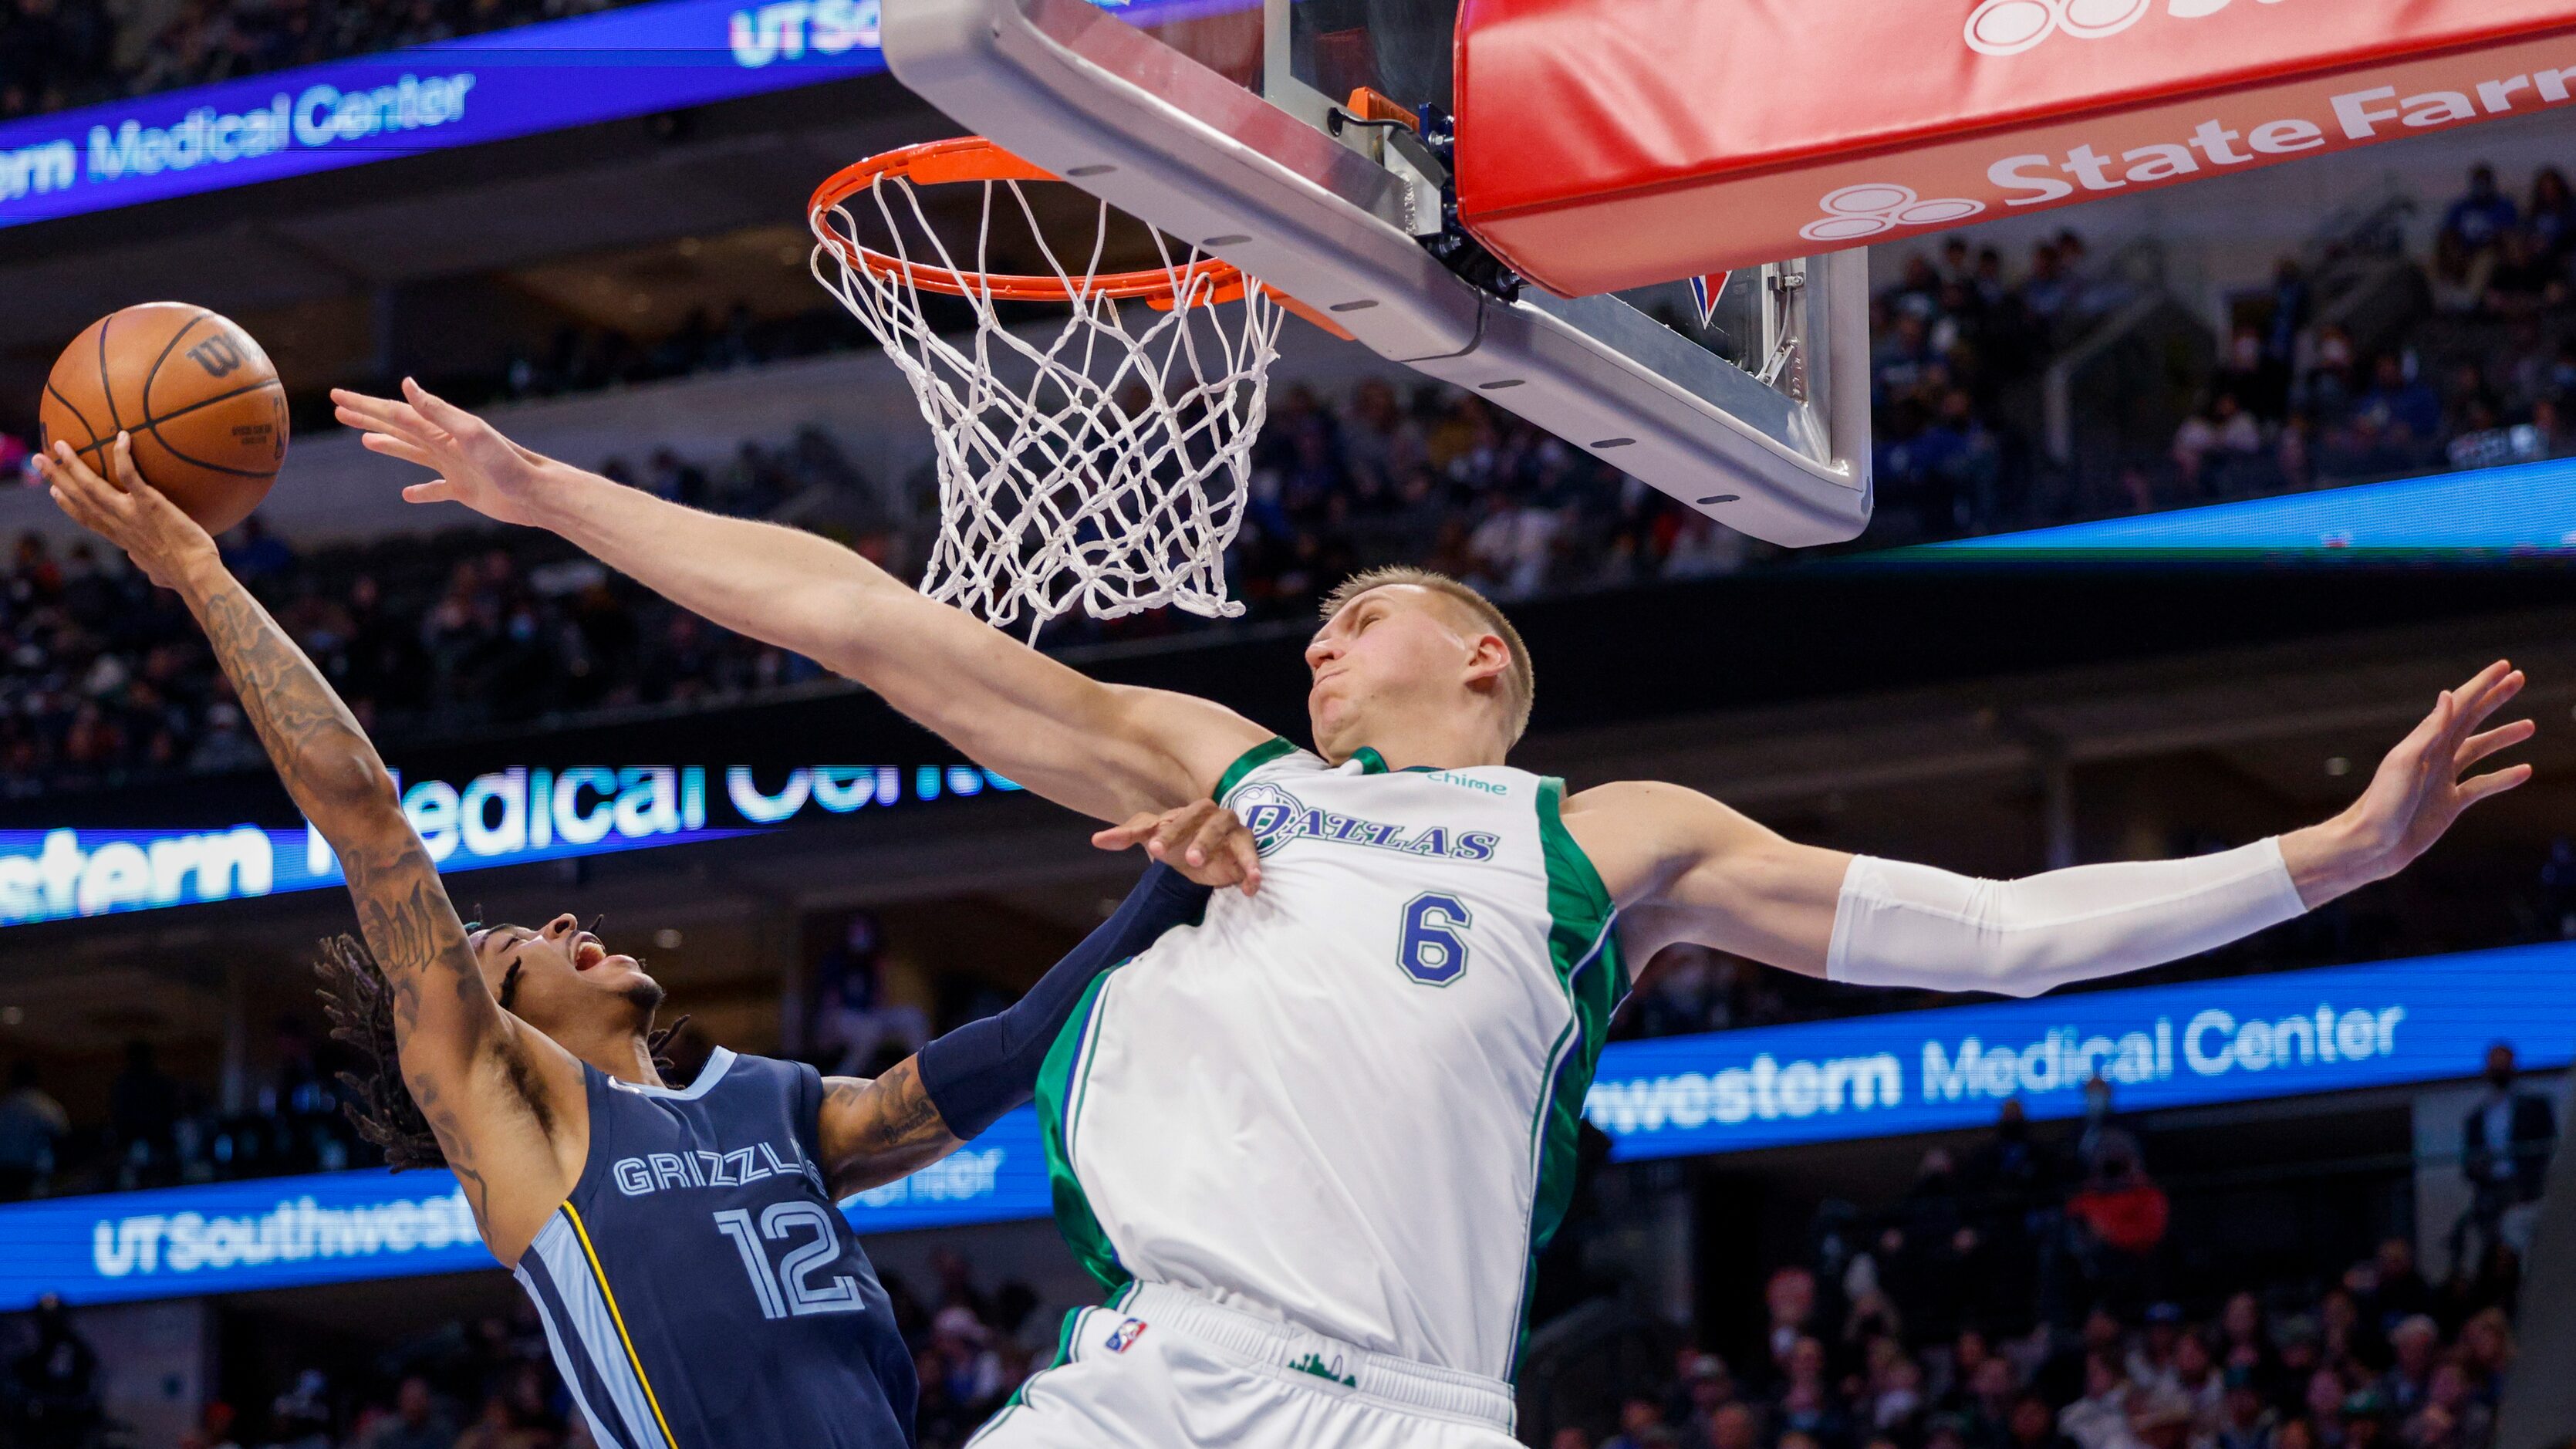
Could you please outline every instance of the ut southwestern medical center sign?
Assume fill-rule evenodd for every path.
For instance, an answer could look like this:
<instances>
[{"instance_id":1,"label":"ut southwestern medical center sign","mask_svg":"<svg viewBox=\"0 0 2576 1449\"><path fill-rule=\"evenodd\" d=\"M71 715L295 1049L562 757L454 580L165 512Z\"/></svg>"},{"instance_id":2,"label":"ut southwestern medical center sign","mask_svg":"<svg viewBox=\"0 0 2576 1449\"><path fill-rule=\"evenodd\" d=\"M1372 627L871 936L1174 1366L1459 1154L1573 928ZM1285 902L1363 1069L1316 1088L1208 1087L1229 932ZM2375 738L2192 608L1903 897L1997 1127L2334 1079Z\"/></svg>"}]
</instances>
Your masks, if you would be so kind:
<instances>
[{"instance_id":1,"label":"ut southwestern medical center sign","mask_svg":"<svg viewBox=\"0 0 2576 1449\"><path fill-rule=\"evenodd\" d=\"M2114 1084L2123 1111L2320 1094L2474 1076L2489 1044L2508 1041L2531 1070L2567 1066L2576 1046L2576 944L2554 945L1616 1044L1605 1050L1585 1112L1623 1160L1711 1154L1982 1126L2016 1096L2037 1119L2080 1114L2083 1082L2097 1070ZM367 1171L0 1206L0 1312L24 1306L48 1290L78 1303L181 1296L491 1267L451 1177ZM863 1234L1048 1216L1049 1186L1035 1113L1023 1107L946 1161L842 1205ZM634 1166L636 1191L685 1168L677 1162Z\"/></svg>"},{"instance_id":2,"label":"ut southwestern medical center sign","mask_svg":"<svg viewBox=\"0 0 2576 1449\"><path fill-rule=\"evenodd\" d=\"M1020 788L1001 776L960 764L910 766L804 766L781 772L738 766L513 767L454 782L427 778L404 785L402 808L443 873L729 838L874 807L957 799ZM318 832L243 825L217 830L91 830L74 827L0 830L0 927L321 888L342 882L339 863Z\"/></svg>"},{"instance_id":3,"label":"ut southwestern medical center sign","mask_svg":"<svg viewBox=\"0 0 2576 1449\"><path fill-rule=\"evenodd\" d=\"M0 1206L0 1311L22 1310L50 1291L76 1303L101 1303L295 1287L354 1280L472 1271L496 1266L478 1237L467 1200L451 1174L443 1170L398 1174L375 1169ZM952 1156L895 1183L846 1200L841 1207L857 1232L870 1233L1041 1216L1047 1212L1048 1182L1034 1110L1021 1108ZM627 1186L654 1167L636 1158L611 1180Z\"/></svg>"},{"instance_id":4,"label":"ut southwestern medical center sign","mask_svg":"<svg viewBox=\"0 0 2576 1449\"><path fill-rule=\"evenodd\" d=\"M1621 1161L1975 1127L1992 1121L2001 1102L2018 1097L2034 1119L2080 1115L2084 1082L2099 1071L2127 1113L2474 1076L2489 1045L2511 1041L2528 1069L2561 1067L2576 1056L2576 945L2557 943L2451 956L1970 1006L1614 1045L1603 1054L1585 1116L1613 1139Z\"/></svg>"},{"instance_id":5,"label":"ut southwestern medical center sign","mask_svg":"<svg viewBox=\"0 0 2576 1449\"><path fill-rule=\"evenodd\" d=\"M877 0L779 0L745 7L733 0L660 0L581 18L549 22L0 124L0 226L18 225L416 154L678 109L882 71ZM1241 8L1243 0L1109 6L1130 13Z\"/></svg>"}]
</instances>

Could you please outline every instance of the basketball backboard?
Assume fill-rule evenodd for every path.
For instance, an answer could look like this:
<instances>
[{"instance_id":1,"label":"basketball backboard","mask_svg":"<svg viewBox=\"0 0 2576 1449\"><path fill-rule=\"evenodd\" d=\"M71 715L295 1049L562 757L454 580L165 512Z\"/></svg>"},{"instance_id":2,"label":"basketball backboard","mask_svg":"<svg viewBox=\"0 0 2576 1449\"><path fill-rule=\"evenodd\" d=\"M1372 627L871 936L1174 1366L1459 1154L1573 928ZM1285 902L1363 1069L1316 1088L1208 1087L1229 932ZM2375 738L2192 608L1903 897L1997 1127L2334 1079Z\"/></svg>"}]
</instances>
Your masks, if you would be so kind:
<instances>
[{"instance_id":1,"label":"basketball backboard","mask_svg":"<svg viewBox=\"0 0 2576 1449\"><path fill-rule=\"evenodd\" d=\"M1512 276L1457 225L1449 193L1454 0L1153 0L1097 6L1086 0L882 0L883 48L896 77L959 123L1112 204L1290 294L1387 358L1483 396L1743 533L1793 547L1855 537L1870 518L1866 255L1858 250L1610 296L1562 298Z\"/></svg>"}]
</instances>

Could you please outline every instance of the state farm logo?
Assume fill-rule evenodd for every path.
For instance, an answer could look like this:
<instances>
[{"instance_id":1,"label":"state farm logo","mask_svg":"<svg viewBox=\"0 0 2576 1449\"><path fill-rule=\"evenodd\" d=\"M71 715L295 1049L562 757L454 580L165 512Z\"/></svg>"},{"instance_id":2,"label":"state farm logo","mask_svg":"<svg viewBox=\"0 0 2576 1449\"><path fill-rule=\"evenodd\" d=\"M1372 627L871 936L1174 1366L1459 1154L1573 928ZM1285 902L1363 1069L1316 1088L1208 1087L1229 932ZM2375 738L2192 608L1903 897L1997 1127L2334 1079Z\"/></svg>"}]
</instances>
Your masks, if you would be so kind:
<instances>
[{"instance_id":1,"label":"state farm logo","mask_svg":"<svg viewBox=\"0 0 2576 1449\"><path fill-rule=\"evenodd\" d=\"M1982 0L1966 20L1963 37L1972 49L1989 56L2008 56L2028 51L2059 31L2084 41L2099 39L2125 32L2144 18L2156 0ZM2233 0L2167 0L2167 13L2178 19L2204 18L2227 8ZM2278 4L2281 0L2256 0L2263 4Z\"/></svg>"},{"instance_id":2,"label":"state farm logo","mask_svg":"<svg viewBox=\"0 0 2576 1449\"><path fill-rule=\"evenodd\" d=\"M1821 203L1825 216L1802 227L1800 235L1810 241L1833 243L1858 241L1906 226L1936 226L1960 221L1986 210L1984 203L1968 198L1921 199L1913 189L1892 183L1868 183L1841 188L1825 196Z\"/></svg>"}]
</instances>

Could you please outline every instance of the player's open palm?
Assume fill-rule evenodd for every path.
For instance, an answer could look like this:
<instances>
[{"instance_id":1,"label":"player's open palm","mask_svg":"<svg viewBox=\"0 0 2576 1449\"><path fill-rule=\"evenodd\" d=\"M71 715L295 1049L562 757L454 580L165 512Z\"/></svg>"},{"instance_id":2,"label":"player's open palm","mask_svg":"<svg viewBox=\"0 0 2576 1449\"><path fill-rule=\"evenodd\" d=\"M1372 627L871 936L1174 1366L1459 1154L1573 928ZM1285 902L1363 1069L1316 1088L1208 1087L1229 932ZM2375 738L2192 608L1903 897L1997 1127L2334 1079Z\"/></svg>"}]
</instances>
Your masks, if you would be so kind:
<instances>
[{"instance_id":1,"label":"player's open palm","mask_svg":"<svg viewBox=\"0 0 2576 1449\"><path fill-rule=\"evenodd\" d=\"M402 400L377 398L343 389L333 389L336 416L343 424L363 431L362 445L375 452L414 463L440 475L433 480L406 486L403 497L413 503L458 502L498 521L524 525L537 523L535 505L552 471L570 471L565 464L515 444L479 416L436 397L412 379L404 379Z\"/></svg>"},{"instance_id":2,"label":"player's open palm","mask_svg":"<svg viewBox=\"0 0 2576 1449\"><path fill-rule=\"evenodd\" d=\"M156 583L169 588L192 555L213 553L216 547L204 528L141 477L133 462L130 436L121 432L104 452L113 484L90 467L65 443L57 443L52 452L37 455L35 463L55 502L70 518L123 550Z\"/></svg>"},{"instance_id":3,"label":"player's open palm","mask_svg":"<svg viewBox=\"0 0 2576 1449\"><path fill-rule=\"evenodd\" d=\"M2482 728L2488 719L2522 690L2526 676L2499 660L2456 689L2443 692L2432 712L2384 758L2363 795L2345 817L2373 855L2381 876L2402 868L2426 851L2471 804L2522 784L2531 777L2532 767L2525 763L2474 775L2467 773L2478 761L2531 738L2536 726L2528 718L2491 729Z\"/></svg>"}]
</instances>

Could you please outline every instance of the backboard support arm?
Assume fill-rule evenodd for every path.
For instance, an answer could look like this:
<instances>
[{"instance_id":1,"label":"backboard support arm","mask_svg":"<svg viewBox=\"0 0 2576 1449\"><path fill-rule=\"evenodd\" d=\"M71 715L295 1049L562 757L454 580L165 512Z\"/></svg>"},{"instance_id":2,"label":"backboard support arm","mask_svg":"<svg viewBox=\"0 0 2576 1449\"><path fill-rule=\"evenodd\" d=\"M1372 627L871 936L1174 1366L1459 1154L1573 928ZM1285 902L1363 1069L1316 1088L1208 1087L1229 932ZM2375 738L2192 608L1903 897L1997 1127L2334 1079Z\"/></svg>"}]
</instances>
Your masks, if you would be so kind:
<instances>
[{"instance_id":1,"label":"backboard support arm","mask_svg":"<svg viewBox=\"0 0 2576 1449\"><path fill-rule=\"evenodd\" d=\"M1482 396L1738 531L1788 547L1836 542L1858 535L1870 516L1866 259L1856 251L1796 264L1805 319L1791 364L1805 369L1807 401L1765 383L1614 297L1558 299L1531 287L1509 302L1458 279L1414 239L1419 188L1296 115L1084 0L882 0L884 54L898 79L958 122L1173 236L1201 247L1323 312L1380 355ZM1271 25L1264 45L1284 44L1285 25Z\"/></svg>"}]
</instances>

